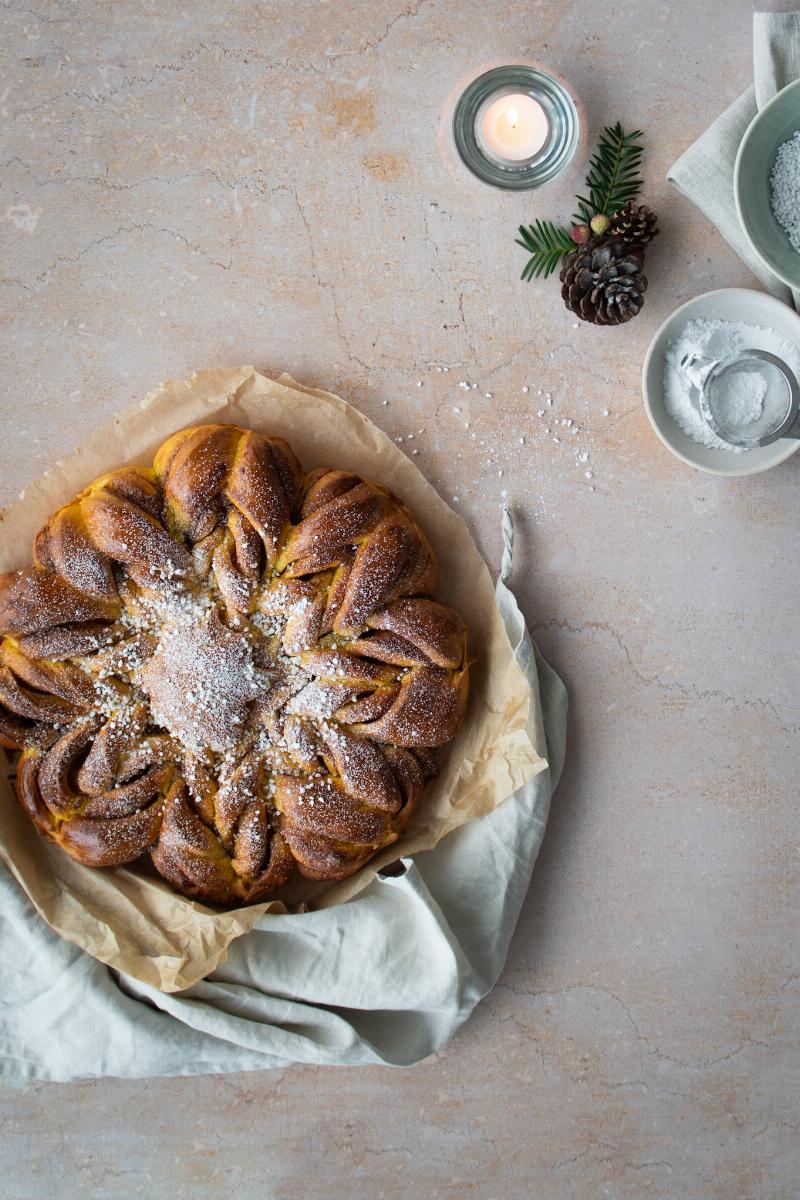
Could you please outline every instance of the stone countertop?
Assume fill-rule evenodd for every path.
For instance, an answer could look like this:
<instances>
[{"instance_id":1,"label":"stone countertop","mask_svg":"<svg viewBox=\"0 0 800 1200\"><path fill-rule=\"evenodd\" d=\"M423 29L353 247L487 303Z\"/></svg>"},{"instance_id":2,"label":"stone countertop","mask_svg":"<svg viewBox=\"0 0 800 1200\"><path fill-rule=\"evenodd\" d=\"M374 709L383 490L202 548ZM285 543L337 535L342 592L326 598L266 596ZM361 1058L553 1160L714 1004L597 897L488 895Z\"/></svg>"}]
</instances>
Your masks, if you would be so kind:
<instances>
[{"instance_id":1,"label":"stone countertop","mask_svg":"<svg viewBox=\"0 0 800 1200\"><path fill-rule=\"evenodd\" d=\"M757 284L709 224L664 181L668 165L751 80L751 6L743 0L459 3L447 0L264 3L202 0L189 4L11 1L0 8L2 151L3 501L157 383L204 366L252 363L343 394L398 440L470 525L491 567L498 568L501 499L517 510L520 532L515 588L544 653L564 675L571 693L570 757L502 981L448 1047L414 1069L298 1069L227 1077L31 1086L3 1091L6 1179L16 1200L77 1196L275 1197L597 1200L792 1200L800 1173L797 884L799 677L786 648L796 645L798 457L765 476L730 480L694 473L669 455L651 432L640 399L640 364L653 331L675 306L709 288ZM647 256L651 287L640 318L610 331L574 323L553 281L522 285L515 226L538 216L568 217L585 162L540 193L508 195L481 186L454 164L442 126L454 88L483 64L538 58L568 77L587 107L591 137L614 119L647 131L646 192L664 231Z\"/></svg>"}]
</instances>

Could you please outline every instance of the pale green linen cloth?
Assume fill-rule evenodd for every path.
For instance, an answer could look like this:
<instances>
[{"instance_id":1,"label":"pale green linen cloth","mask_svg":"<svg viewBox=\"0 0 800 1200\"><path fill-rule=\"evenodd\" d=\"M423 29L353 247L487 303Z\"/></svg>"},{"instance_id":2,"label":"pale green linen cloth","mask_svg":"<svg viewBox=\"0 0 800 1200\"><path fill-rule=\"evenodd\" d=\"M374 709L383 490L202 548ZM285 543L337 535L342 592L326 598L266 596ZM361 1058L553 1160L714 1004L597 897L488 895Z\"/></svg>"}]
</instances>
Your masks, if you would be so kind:
<instances>
[{"instance_id":1,"label":"pale green linen cloth","mask_svg":"<svg viewBox=\"0 0 800 1200\"><path fill-rule=\"evenodd\" d=\"M546 737L549 767L492 813L450 834L433 850L404 861L405 875L378 879L349 903L323 911L262 918L250 933L234 942L227 961L204 981L179 994L166 995L116 973L61 938L42 921L5 868L0 871L0 1073L11 1079L71 1080L106 1075L137 1077L246 1071L301 1063L410 1065L441 1047L494 985L501 970L543 836L551 797L563 765L567 708L565 685L537 653L507 581L511 568L512 524L505 512L503 564L495 595L517 658L532 687L531 731Z\"/></svg>"},{"instance_id":2,"label":"pale green linen cloth","mask_svg":"<svg viewBox=\"0 0 800 1200\"><path fill-rule=\"evenodd\" d=\"M771 273L754 253L740 224L734 201L733 178L736 155L744 133L759 109L784 87L800 77L800 12L757 13L753 17L753 58L754 82L673 165L667 176L711 221L770 293L800 309L800 292L793 292Z\"/></svg>"}]
</instances>

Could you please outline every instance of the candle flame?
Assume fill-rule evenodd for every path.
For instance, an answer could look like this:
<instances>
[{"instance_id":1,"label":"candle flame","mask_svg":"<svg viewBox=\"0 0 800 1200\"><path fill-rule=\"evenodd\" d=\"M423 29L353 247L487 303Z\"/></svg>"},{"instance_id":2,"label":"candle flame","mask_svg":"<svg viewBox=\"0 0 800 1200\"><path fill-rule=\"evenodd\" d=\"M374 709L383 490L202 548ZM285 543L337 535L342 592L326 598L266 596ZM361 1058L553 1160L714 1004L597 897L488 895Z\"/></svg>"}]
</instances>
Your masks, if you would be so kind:
<instances>
[{"instance_id":1,"label":"candle flame","mask_svg":"<svg viewBox=\"0 0 800 1200\"><path fill-rule=\"evenodd\" d=\"M512 127L515 127L519 119L519 110L517 106L512 104L509 107L507 111L507 118Z\"/></svg>"}]
</instances>

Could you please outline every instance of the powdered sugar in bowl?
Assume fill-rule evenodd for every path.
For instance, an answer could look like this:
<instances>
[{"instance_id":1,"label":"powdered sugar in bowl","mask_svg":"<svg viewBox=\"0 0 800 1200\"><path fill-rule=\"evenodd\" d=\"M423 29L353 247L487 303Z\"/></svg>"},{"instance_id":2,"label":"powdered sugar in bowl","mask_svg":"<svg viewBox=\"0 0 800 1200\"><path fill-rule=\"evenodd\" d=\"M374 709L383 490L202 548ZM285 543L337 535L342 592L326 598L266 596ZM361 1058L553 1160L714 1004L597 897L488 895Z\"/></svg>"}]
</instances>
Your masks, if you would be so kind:
<instances>
[{"instance_id":1,"label":"powdered sugar in bowl","mask_svg":"<svg viewBox=\"0 0 800 1200\"><path fill-rule=\"evenodd\" d=\"M724 289L700 295L675 311L658 330L647 353L643 370L643 388L646 413L658 437L676 457L696 468L719 475L735 476L758 473L788 459L800 446L796 437L787 437L753 448L734 447L713 436L692 405L688 391L683 392L679 361L690 347L707 359L722 359L733 351L757 349L777 354L793 374L800 375L800 315L769 294L743 289ZM756 402L755 391L752 396L739 396L741 404Z\"/></svg>"}]
</instances>

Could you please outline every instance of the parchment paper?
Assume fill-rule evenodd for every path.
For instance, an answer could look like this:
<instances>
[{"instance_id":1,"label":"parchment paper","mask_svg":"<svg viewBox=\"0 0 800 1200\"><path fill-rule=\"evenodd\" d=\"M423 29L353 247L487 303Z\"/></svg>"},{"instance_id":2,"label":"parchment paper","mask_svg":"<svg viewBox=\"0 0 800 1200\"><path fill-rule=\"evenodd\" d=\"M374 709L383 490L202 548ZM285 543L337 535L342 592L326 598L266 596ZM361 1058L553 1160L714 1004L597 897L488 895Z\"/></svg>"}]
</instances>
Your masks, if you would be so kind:
<instances>
[{"instance_id":1,"label":"parchment paper","mask_svg":"<svg viewBox=\"0 0 800 1200\"><path fill-rule=\"evenodd\" d=\"M450 831L492 810L547 766L525 732L531 696L496 607L492 581L463 521L445 504L408 458L362 414L335 395L302 387L285 374L274 381L249 367L200 371L187 381L169 381L94 435L87 444L30 485L0 519L0 570L17 569L30 561L32 538L50 514L103 472L128 463L149 464L157 447L178 428L204 423L232 423L285 437L306 468L325 465L351 470L391 488L408 505L422 525L438 557L440 582L437 595L460 612L468 627L470 655L474 656L468 712L462 731L439 757L440 776L429 784L407 833L349 879L321 890L294 885L292 903L303 901L317 908L342 903L362 890L383 866L433 846ZM287 903L279 900L223 911L177 895L165 882L138 867L103 870L85 868L40 837L19 807L8 782L0 778L0 855L44 920L61 935L107 965L166 993L185 989L210 973L225 957L230 942L248 932L266 911L287 912Z\"/></svg>"}]
</instances>

